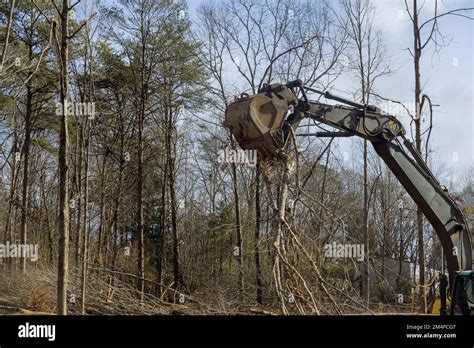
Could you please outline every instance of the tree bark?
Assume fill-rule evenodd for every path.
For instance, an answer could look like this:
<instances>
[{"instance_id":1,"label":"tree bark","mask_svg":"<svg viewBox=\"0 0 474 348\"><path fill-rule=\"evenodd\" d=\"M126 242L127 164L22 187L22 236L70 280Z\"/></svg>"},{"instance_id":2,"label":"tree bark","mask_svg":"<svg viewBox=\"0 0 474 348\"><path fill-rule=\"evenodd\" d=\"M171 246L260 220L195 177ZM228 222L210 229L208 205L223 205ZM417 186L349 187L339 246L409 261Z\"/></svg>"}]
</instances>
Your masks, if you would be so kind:
<instances>
[{"instance_id":1,"label":"tree bark","mask_svg":"<svg viewBox=\"0 0 474 348\"><path fill-rule=\"evenodd\" d=\"M257 165L255 183L255 207L256 211L255 226L255 238L254 245L255 257L256 279L256 299L259 304L263 305L263 292L262 275L260 261L260 250L259 246L260 236L261 209L260 204L260 170L259 165Z\"/></svg>"},{"instance_id":2,"label":"tree bark","mask_svg":"<svg viewBox=\"0 0 474 348\"><path fill-rule=\"evenodd\" d=\"M366 255L363 266L363 289L362 294L367 302L367 306L369 306L370 300L370 287L369 264L369 260L368 256L369 252L369 237L368 214L369 201L368 194L368 155L367 140L364 140L364 151L363 157L364 165L363 171L364 169L363 198L364 205L363 212L363 225L364 223L363 232L363 244L365 245Z\"/></svg>"},{"instance_id":3,"label":"tree bark","mask_svg":"<svg viewBox=\"0 0 474 348\"><path fill-rule=\"evenodd\" d=\"M28 198L29 166L29 159L31 139L32 117L32 101L33 95L31 83L29 80L26 87L27 91L26 100L25 129L25 137L23 145L23 156L24 164L23 169L22 192L21 214L20 231L20 244L25 245L27 238L26 234L28 213L27 212ZM21 272L26 272L26 258L22 255L20 258L20 268ZM29 57L31 62L32 56L32 48L30 45L29 50Z\"/></svg>"},{"instance_id":4,"label":"tree bark","mask_svg":"<svg viewBox=\"0 0 474 348\"><path fill-rule=\"evenodd\" d=\"M144 121L144 99L142 102L139 118L138 135L138 171L137 169L138 177L137 200L137 246L138 250L137 257L137 287L143 298L144 288L144 283L142 279L144 278L144 228L143 193L144 180L143 167L143 149L144 145L143 141Z\"/></svg>"},{"instance_id":5,"label":"tree bark","mask_svg":"<svg viewBox=\"0 0 474 348\"><path fill-rule=\"evenodd\" d=\"M232 178L233 182L234 200L235 222L236 235L237 239L238 255L238 282L239 296L242 298L244 290L243 261L243 242L241 224L240 201L237 179L237 172L235 163L231 163ZM231 135L231 146L234 150L235 146L235 140Z\"/></svg>"},{"instance_id":6,"label":"tree bark","mask_svg":"<svg viewBox=\"0 0 474 348\"><path fill-rule=\"evenodd\" d=\"M99 218L100 224L99 228L98 243L97 259L99 264L99 268L107 264L107 258L105 254L103 257L102 253L107 254L107 244L105 241L104 234L106 221L105 216L105 206L104 208L105 200L105 178L106 172L105 170L107 158L107 154L104 154L101 167L100 174L101 179L100 184L101 184L100 189L100 197Z\"/></svg>"},{"instance_id":7,"label":"tree bark","mask_svg":"<svg viewBox=\"0 0 474 348\"><path fill-rule=\"evenodd\" d=\"M79 268L80 262L81 252L82 232L81 228L82 206L82 169L84 146L83 147L84 139L84 128L82 124L78 120L78 125L79 129L77 133L76 144L76 154L77 160L75 168L76 174L75 172L76 185L77 199L76 206L77 210L76 215L76 224L75 247L74 260L76 268Z\"/></svg>"},{"instance_id":8,"label":"tree bark","mask_svg":"<svg viewBox=\"0 0 474 348\"><path fill-rule=\"evenodd\" d=\"M418 24L418 11L417 0L413 0L413 21L414 43L414 60L415 82L415 117L414 121L415 125L415 142L416 148L421 156L422 152L421 129L421 112L420 108L421 98L420 63L421 55L421 39ZM421 285L420 304L423 312L426 313L426 291L424 287L425 281L425 261L423 227L423 213L417 206L417 218L419 265L419 284Z\"/></svg>"},{"instance_id":9,"label":"tree bark","mask_svg":"<svg viewBox=\"0 0 474 348\"><path fill-rule=\"evenodd\" d=\"M85 150L84 173L84 203L83 220L82 243L82 254L83 258L82 263L82 277L81 284L82 282L81 297L81 313L85 314L86 289L87 275L87 268L89 248L88 246L89 238L88 239L89 234L88 213L89 209L88 204L88 188L89 190L88 182L89 160L89 141L90 131L86 129Z\"/></svg>"},{"instance_id":10,"label":"tree bark","mask_svg":"<svg viewBox=\"0 0 474 348\"><path fill-rule=\"evenodd\" d=\"M57 299L57 311L58 315L67 315L67 299L69 242L69 216L68 193L68 177L69 173L68 162L68 125L67 108L64 107L68 99L69 90L68 81L68 56L69 0L63 0L61 16L60 15L61 27L60 60L60 81L61 88L60 92L61 102L63 103L63 112L60 118L59 166L59 231L58 276Z\"/></svg>"},{"instance_id":11,"label":"tree bark","mask_svg":"<svg viewBox=\"0 0 474 348\"><path fill-rule=\"evenodd\" d=\"M184 285L180 269L180 254L179 250L180 246L180 240L178 228L177 217L176 179L176 174L175 161L176 151L174 138L175 128L173 120L173 114L171 106L171 99L168 109L168 119L166 139L168 170L168 185L170 198L171 224L173 239L173 269L174 287L178 289L182 288Z\"/></svg>"}]
</instances>

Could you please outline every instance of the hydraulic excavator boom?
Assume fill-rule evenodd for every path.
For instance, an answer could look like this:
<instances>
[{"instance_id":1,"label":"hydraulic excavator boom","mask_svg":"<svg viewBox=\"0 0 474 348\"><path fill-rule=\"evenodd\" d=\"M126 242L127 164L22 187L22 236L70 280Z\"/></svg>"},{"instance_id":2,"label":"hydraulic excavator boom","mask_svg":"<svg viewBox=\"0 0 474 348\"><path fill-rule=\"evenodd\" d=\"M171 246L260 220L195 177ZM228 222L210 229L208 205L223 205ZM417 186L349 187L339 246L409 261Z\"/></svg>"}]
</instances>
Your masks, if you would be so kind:
<instances>
[{"instance_id":1,"label":"hydraulic excavator boom","mask_svg":"<svg viewBox=\"0 0 474 348\"><path fill-rule=\"evenodd\" d=\"M412 144L405 137L405 130L400 122L394 117L373 106L364 105L304 86L299 79L285 84L265 85L257 95L250 97L246 95L229 105L226 111L226 125L231 131L243 149L256 149L261 158L278 157L285 148L292 131L296 129L303 118L309 118L335 128L339 130L328 135L358 136L368 140L424 214L438 235L445 256L451 291L458 280L459 271L472 270L472 254L471 237L468 226L459 207L445 188L436 179ZM452 293L451 306L457 306L454 312L468 314L473 304L466 297L464 292L458 289ZM308 91L324 95L328 99L334 100L349 106L331 105L309 100L307 96ZM473 289L474 273L460 273L472 275L462 287Z\"/></svg>"}]
</instances>

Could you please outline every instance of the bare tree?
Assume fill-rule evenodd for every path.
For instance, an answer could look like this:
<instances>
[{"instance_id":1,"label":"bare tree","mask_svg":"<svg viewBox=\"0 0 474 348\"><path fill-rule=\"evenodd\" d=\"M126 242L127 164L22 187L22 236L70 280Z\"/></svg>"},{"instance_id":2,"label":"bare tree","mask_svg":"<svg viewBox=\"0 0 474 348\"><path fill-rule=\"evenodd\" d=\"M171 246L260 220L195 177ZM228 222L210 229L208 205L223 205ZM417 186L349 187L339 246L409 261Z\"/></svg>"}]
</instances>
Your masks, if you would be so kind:
<instances>
[{"instance_id":1,"label":"bare tree","mask_svg":"<svg viewBox=\"0 0 474 348\"><path fill-rule=\"evenodd\" d=\"M353 70L358 79L360 90L361 103L368 106L375 81L380 77L390 73L390 69L385 52L381 37L381 31L374 28L373 23L375 12L374 8L369 0L361 0L351 1L343 0L341 2L342 12L339 16L339 23L346 32L349 38L349 43L350 51L346 54L349 67ZM370 239L369 230L369 196L368 151L367 140L364 140L363 159L364 166L363 173L363 236L362 240L367 250L366 255L369 255L369 243ZM369 305L370 301L369 256L363 266L363 277L361 285L361 293Z\"/></svg>"},{"instance_id":2,"label":"bare tree","mask_svg":"<svg viewBox=\"0 0 474 348\"><path fill-rule=\"evenodd\" d=\"M412 117L415 128L415 143L417 151L422 155L422 135L426 133L425 156L427 159L429 142L432 126L432 105L430 97L422 91L421 68L421 59L423 53L431 44L434 48L437 53L441 48L447 44L446 37L441 32L439 28L439 22L441 18L450 15L458 16L472 20L473 18L467 16L474 8L464 8L454 9L443 13L439 13L439 0L434 0L434 12L432 17L421 22L420 16L423 5L419 5L417 0L412 0L411 7L408 0L404 0L405 5L405 9L410 19L413 30L413 47L407 49L413 59L415 87L414 95L415 99L415 113ZM418 254L421 291L420 302L423 312L426 313L425 262L424 229L423 214L418 207L417 212L418 240ZM430 123L428 130L422 132L421 121L421 116L425 101L429 105Z\"/></svg>"},{"instance_id":3,"label":"bare tree","mask_svg":"<svg viewBox=\"0 0 474 348\"><path fill-rule=\"evenodd\" d=\"M59 14L61 32L60 43L58 50L58 57L60 69L60 100L63 106L63 111L60 117L59 168L59 237L58 272L58 315L67 315L67 293L69 262L69 204L68 200L69 196L69 178L68 155L69 140L68 127L67 103L69 96L68 62L69 36L69 16L70 10L69 0L63 0L62 4L62 8Z\"/></svg>"}]
</instances>

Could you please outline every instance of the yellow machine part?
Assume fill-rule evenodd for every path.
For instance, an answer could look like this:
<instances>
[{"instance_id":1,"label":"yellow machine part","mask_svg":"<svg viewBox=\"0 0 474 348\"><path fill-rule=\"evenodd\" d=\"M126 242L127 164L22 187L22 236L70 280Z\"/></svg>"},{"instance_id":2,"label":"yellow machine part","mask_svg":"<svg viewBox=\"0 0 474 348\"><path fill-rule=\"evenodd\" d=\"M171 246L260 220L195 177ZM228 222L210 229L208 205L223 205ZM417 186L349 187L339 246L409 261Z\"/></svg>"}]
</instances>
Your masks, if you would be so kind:
<instances>
[{"instance_id":1,"label":"yellow machine part","mask_svg":"<svg viewBox=\"0 0 474 348\"><path fill-rule=\"evenodd\" d=\"M439 297L437 297L434 302L432 306L431 314L438 314L439 316L440 312L441 302ZM446 301L447 302L446 307L449 308L450 304L450 302L448 298Z\"/></svg>"}]
</instances>

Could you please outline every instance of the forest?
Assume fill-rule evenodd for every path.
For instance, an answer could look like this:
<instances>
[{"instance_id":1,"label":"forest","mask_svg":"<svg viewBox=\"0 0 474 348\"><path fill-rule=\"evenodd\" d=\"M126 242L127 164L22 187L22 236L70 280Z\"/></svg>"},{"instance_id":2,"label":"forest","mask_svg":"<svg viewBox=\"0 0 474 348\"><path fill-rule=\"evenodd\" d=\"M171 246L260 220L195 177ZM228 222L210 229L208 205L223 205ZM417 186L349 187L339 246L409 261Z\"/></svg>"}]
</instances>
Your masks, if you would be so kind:
<instances>
[{"instance_id":1,"label":"forest","mask_svg":"<svg viewBox=\"0 0 474 348\"><path fill-rule=\"evenodd\" d=\"M333 130L311 120L303 120L296 133L290 166L261 160L255 152L244 151L224 123L226 108L243 94L255 96L264 85L301 79L306 86L340 95L364 105L376 105L400 119L413 145L441 183L446 186L471 226L474 220L474 167L472 155L462 167L449 167L460 155L440 156L440 142L459 135L440 131L439 123L451 112L437 98L436 86L429 82L442 68L432 62L457 42L472 56L472 40L450 36L449 28L456 25L472 26L473 12L470 1L392 0L398 10L390 16L407 28L409 47L395 54L377 17L385 4L375 0L182 0L0 0L0 202L0 314L186 314L309 315L409 313L431 313L436 295L436 278L445 271L444 255L433 227L366 139L356 138L318 137L316 132ZM472 103L460 104L459 129L472 127ZM472 95L472 60L469 66L458 64L466 79L462 82ZM383 83L394 83L388 94L379 92ZM472 132L463 144L474 151Z\"/></svg>"}]
</instances>

